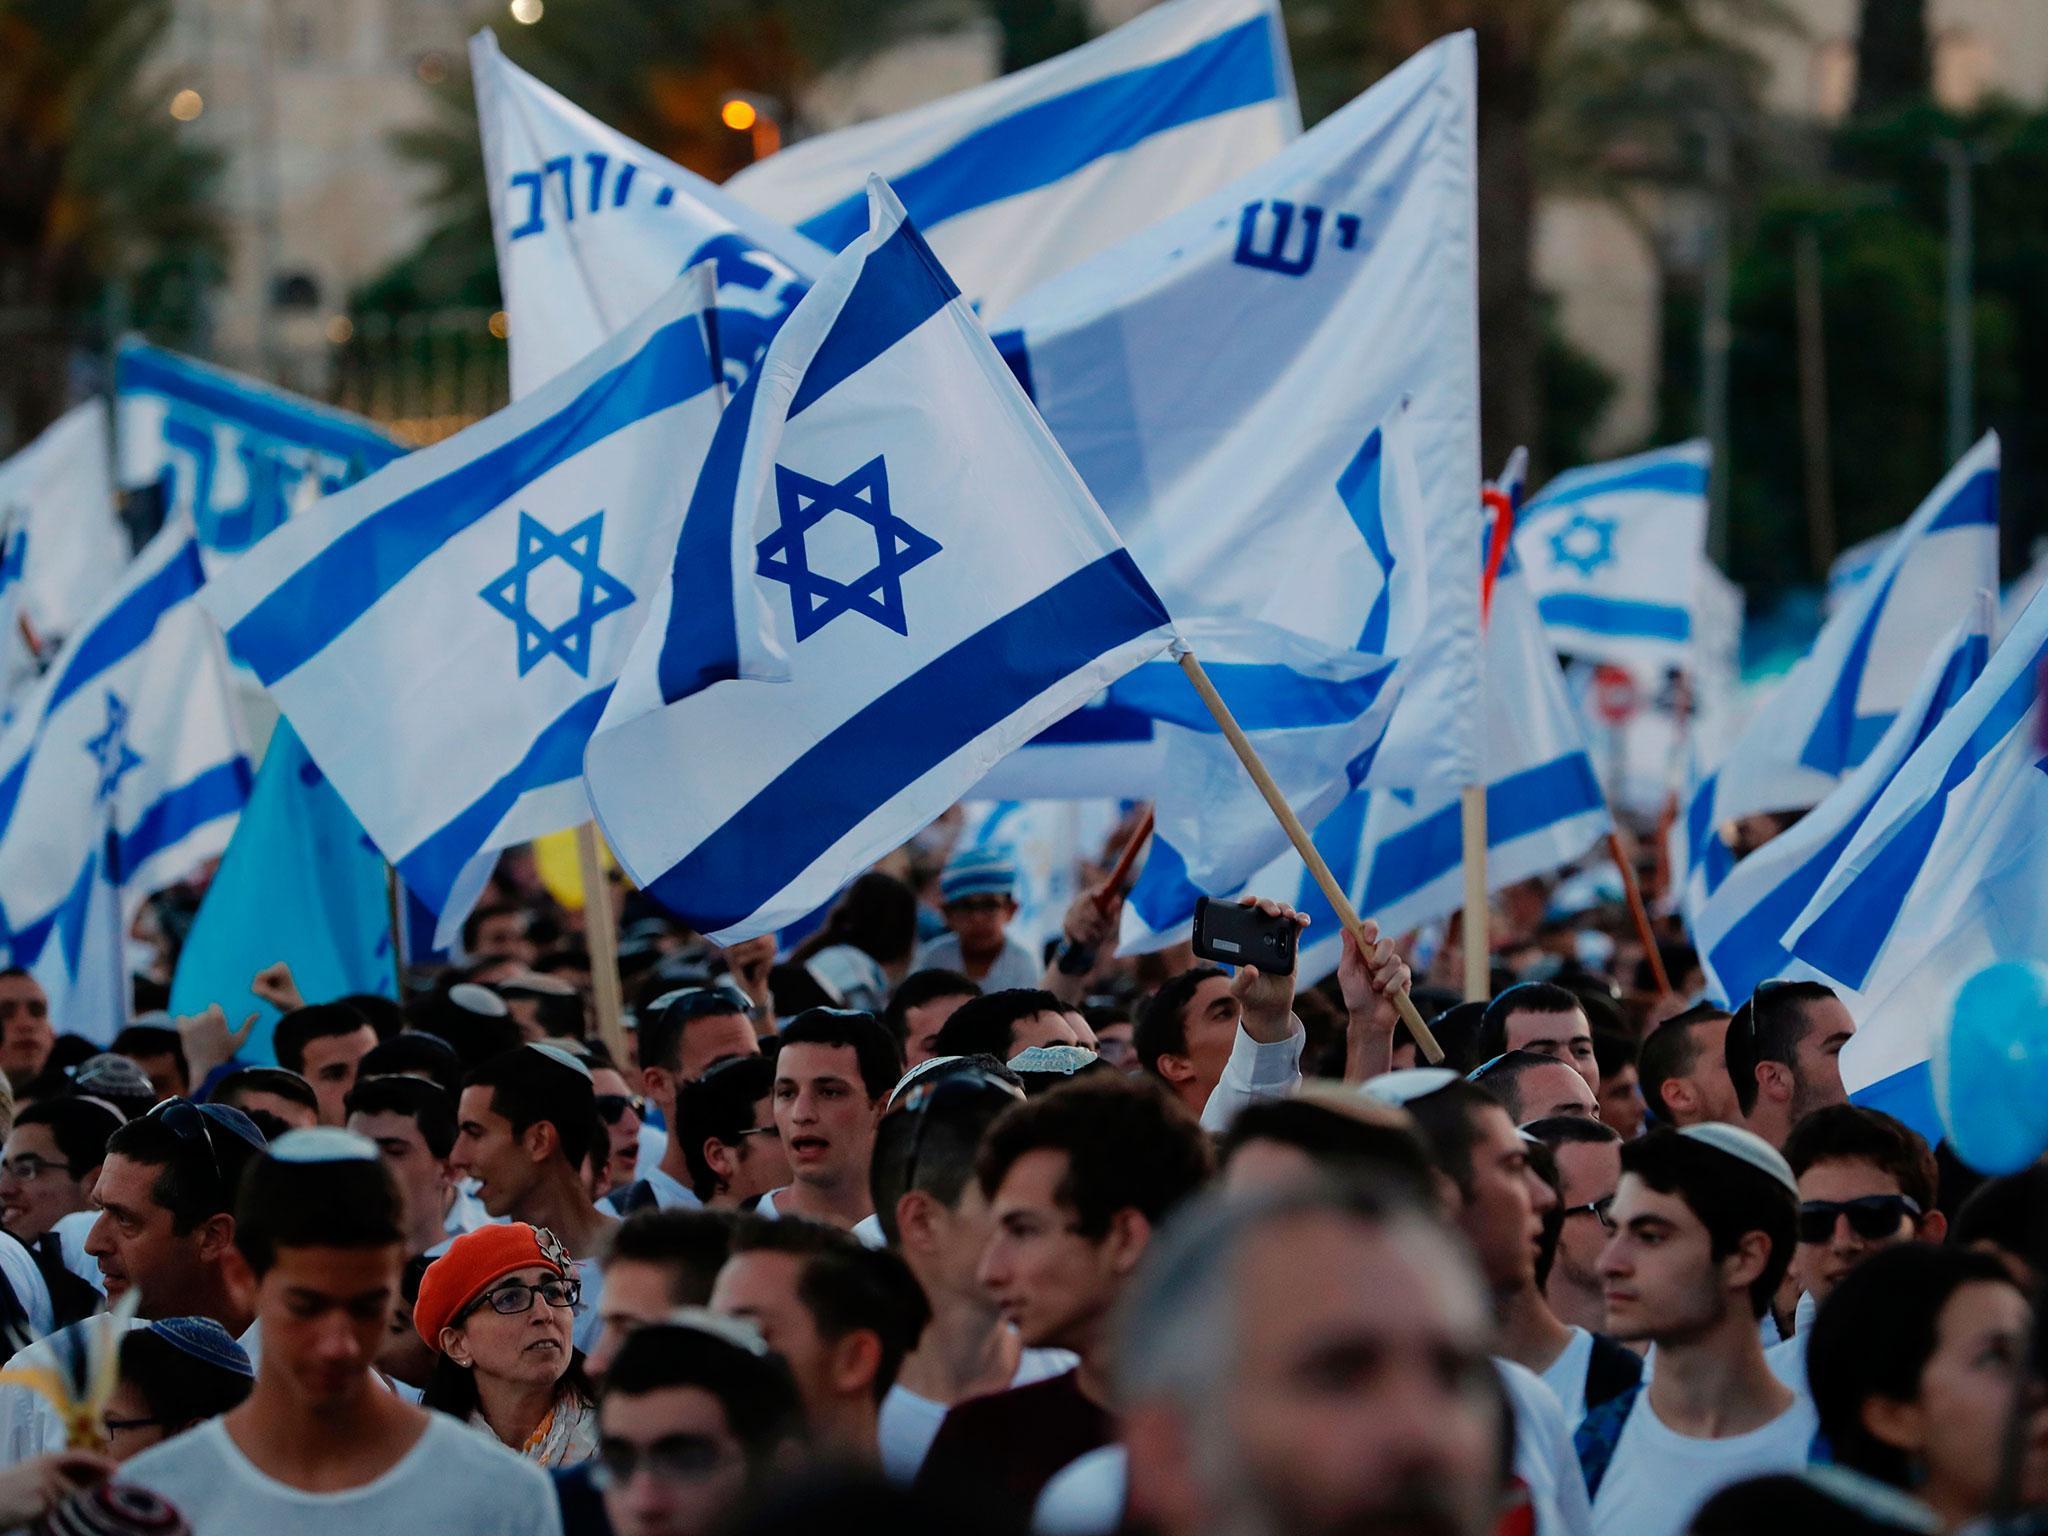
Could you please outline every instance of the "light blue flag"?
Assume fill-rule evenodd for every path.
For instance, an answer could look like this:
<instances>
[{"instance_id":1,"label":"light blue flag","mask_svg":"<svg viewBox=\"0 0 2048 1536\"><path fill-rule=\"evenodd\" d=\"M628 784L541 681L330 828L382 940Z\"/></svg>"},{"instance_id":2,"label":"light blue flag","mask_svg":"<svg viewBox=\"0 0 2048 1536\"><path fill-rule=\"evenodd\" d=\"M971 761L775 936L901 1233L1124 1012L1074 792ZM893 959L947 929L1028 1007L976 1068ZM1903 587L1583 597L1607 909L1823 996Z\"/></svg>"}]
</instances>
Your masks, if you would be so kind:
<instances>
[{"instance_id":1,"label":"light blue flag","mask_svg":"<svg viewBox=\"0 0 2048 1536\"><path fill-rule=\"evenodd\" d=\"M48 990L55 1026L104 1043L126 1022L128 970L123 935L144 897L190 875L225 847L249 789L250 771L240 741L232 687L218 631L195 599L205 580L199 546L186 519L173 518L76 630L0 740L0 937L10 964L28 967Z\"/></svg>"},{"instance_id":2,"label":"light blue flag","mask_svg":"<svg viewBox=\"0 0 2048 1536\"><path fill-rule=\"evenodd\" d=\"M1522 508L1513 536L1553 647L1561 653L1637 668L1659 676L1666 667L1688 665L1694 628L1693 594L1704 553L1710 449L1704 441L1692 441L1617 461L1570 470L1554 478Z\"/></svg>"},{"instance_id":3,"label":"light blue flag","mask_svg":"<svg viewBox=\"0 0 2048 1536\"><path fill-rule=\"evenodd\" d=\"M211 573L323 496L405 454L406 447L363 418L165 349L130 340L120 347L114 372L120 483L131 488L163 484L166 512L191 518Z\"/></svg>"},{"instance_id":4,"label":"light blue flag","mask_svg":"<svg viewBox=\"0 0 2048 1536\"><path fill-rule=\"evenodd\" d=\"M1868 758L1794 826L1739 862L1691 921L1690 930L1713 996L1732 1007L1743 1001L1760 982L1785 974L1792 959L1782 944L1784 933L1818 890L1909 755L1921 745L1982 674L1990 653L1996 610L1989 592L1980 594L1968 618L1930 659L1913 693Z\"/></svg>"},{"instance_id":5,"label":"light blue flag","mask_svg":"<svg viewBox=\"0 0 2048 1536\"><path fill-rule=\"evenodd\" d=\"M585 758L591 800L609 842L631 877L694 928L726 942L782 928L943 813L1004 753L1174 640L1171 620L1010 375L966 303L881 180L873 180L871 230L839 256L797 307L723 417L651 612Z\"/></svg>"},{"instance_id":6,"label":"light blue flag","mask_svg":"<svg viewBox=\"0 0 2048 1536\"><path fill-rule=\"evenodd\" d=\"M1983 590L1997 590L1999 442L1988 433L1945 476L1884 548L1872 573L1850 589L1807 653L1749 719L1738 739L1708 768L1700 751L1684 814L1672 829L1671 853L1687 919L1692 921L1735 863L1720 830L1743 815L1810 808L1869 756L1902 707L1928 662Z\"/></svg>"},{"instance_id":7,"label":"light blue flag","mask_svg":"<svg viewBox=\"0 0 2048 1536\"><path fill-rule=\"evenodd\" d=\"M1931 1035L1964 979L1994 961L2048 956L2048 737L2044 737L2039 690L2048 652L2048 593L2034 599L1992 655L1982 675L1901 766L1784 940L1794 958L1848 991L1844 998L1860 1027L1841 1059L1843 1081L1854 1099L1890 1111L1935 1136L1927 1067Z\"/></svg>"},{"instance_id":8,"label":"light blue flag","mask_svg":"<svg viewBox=\"0 0 2048 1536\"><path fill-rule=\"evenodd\" d=\"M233 1027L254 1012L258 1026L238 1056L250 1064L274 1061L271 1035L278 1011L249 990L256 973L280 961L288 963L301 995L313 1003L357 993L397 994L385 862L285 721L280 719L266 750L248 802L181 949L171 988L170 1010L190 1015L218 1003Z\"/></svg>"},{"instance_id":9,"label":"light blue flag","mask_svg":"<svg viewBox=\"0 0 2048 1536\"><path fill-rule=\"evenodd\" d=\"M719 417L719 390L703 319L710 293L702 269L693 269L633 325L509 408L330 497L278 530L209 585L206 597L237 655L270 691L317 763L415 895L437 914L444 945L459 929L500 849L588 819L580 761L674 543L685 500Z\"/></svg>"}]
</instances>

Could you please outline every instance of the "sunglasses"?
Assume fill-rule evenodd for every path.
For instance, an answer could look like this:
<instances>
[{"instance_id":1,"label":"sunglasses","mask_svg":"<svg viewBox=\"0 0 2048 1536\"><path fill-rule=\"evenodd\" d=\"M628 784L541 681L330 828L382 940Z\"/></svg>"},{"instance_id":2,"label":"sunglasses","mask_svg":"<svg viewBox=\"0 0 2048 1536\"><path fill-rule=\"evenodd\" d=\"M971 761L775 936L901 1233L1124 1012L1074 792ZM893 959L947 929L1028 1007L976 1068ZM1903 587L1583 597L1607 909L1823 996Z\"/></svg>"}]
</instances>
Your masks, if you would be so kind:
<instances>
[{"instance_id":1,"label":"sunglasses","mask_svg":"<svg viewBox=\"0 0 2048 1536\"><path fill-rule=\"evenodd\" d=\"M720 1470L729 1460L719 1443L707 1436L679 1434L668 1436L644 1448L627 1441L608 1439L602 1442L592 1472L592 1483L602 1492L625 1485L643 1469L658 1480L679 1483L696 1483Z\"/></svg>"},{"instance_id":2,"label":"sunglasses","mask_svg":"<svg viewBox=\"0 0 2048 1536\"><path fill-rule=\"evenodd\" d=\"M200 1140L205 1145L217 1186L225 1190L227 1183L214 1137L214 1127L224 1128L259 1152L265 1150L265 1143L240 1114L217 1104L199 1105L183 1097L164 1100L143 1117L160 1123L181 1141Z\"/></svg>"},{"instance_id":3,"label":"sunglasses","mask_svg":"<svg viewBox=\"0 0 2048 1536\"><path fill-rule=\"evenodd\" d=\"M600 1118L606 1126L616 1126L629 1109L636 1117L645 1118L645 1100L643 1096L601 1094L595 1096L595 1107Z\"/></svg>"},{"instance_id":4,"label":"sunglasses","mask_svg":"<svg viewBox=\"0 0 2048 1536\"><path fill-rule=\"evenodd\" d=\"M1582 1214L1591 1214L1597 1219L1604 1231L1611 1233L1617 1230L1617 1225L1612 1216L1611 1209L1616 1196L1610 1193L1593 1201L1562 1208L1560 1215L1563 1219Z\"/></svg>"},{"instance_id":5,"label":"sunglasses","mask_svg":"<svg viewBox=\"0 0 2048 1536\"><path fill-rule=\"evenodd\" d=\"M1897 1236L1903 1220L1919 1218L1923 1210L1916 1201L1904 1195L1880 1194L1843 1202L1815 1201L1802 1202L1799 1208L1797 1233L1800 1243L1819 1244L1832 1240L1839 1217L1847 1217L1851 1231L1864 1241L1880 1241Z\"/></svg>"},{"instance_id":6,"label":"sunglasses","mask_svg":"<svg viewBox=\"0 0 2048 1536\"><path fill-rule=\"evenodd\" d=\"M649 1011L658 1016L665 1016L674 1011L683 1022L714 1015L751 1012L754 1004L734 988L720 985L682 989L666 994L657 1000Z\"/></svg>"},{"instance_id":7,"label":"sunglasses","mask_svg":"<svg viewBox=\"0 0 2048 1536\"><path fill-rule=\"evenodd\" d=\"M522 1314L531 1310L537 1298L553 1308L572 1309L581 1301L581 1282L565 1279L549 1279L532 1285L517 1282L492 1289L479 1298L466 1312L465 1316L487 1306L496 1314L506 1316Z\"/></svg>"}]
</instances>

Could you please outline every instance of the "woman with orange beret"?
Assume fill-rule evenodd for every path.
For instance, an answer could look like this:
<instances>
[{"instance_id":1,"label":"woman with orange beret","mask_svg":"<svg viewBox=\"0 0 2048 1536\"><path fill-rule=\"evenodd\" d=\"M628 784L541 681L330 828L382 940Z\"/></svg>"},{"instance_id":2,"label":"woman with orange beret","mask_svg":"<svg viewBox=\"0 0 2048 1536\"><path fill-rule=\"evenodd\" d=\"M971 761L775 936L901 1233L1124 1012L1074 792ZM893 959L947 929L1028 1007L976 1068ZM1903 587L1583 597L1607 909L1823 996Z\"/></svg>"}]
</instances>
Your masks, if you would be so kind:
<instances>
[{"instance_id":1,"label":"woman with orange beret","mask_svg":"<svg viewBox=\"0 0 2048 1536\"><path fill-rule=\"evenodd\" d=\"M424 1271L414 1315L415 1327L437 1358L421 1402L464 1420L531 1460L550 1468L570 1467L594 1455L598 1438L595 1395L572 1341L574 1310L581 1296L573 1262L553 1233L520 1222L485 1226L460 1237Z\"/></svg>"}]
</instances>

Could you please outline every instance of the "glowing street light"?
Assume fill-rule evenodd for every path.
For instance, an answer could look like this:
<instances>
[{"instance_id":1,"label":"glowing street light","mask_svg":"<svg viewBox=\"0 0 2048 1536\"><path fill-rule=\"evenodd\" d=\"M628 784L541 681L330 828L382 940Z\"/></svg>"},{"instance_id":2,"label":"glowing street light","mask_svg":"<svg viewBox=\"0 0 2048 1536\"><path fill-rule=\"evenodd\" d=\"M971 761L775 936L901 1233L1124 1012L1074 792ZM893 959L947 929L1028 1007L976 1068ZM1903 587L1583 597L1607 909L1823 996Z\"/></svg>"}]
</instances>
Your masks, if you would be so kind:
<instances>
[{"instance_id":1,"label":"glowing street light","mask_svg":"<svg viewBox=\"0 0 2048 1536\"><path fill-rule=\"evenodd\" d=\"M774 109L776 104L770 99L746 93L733 93L725 98L720 107L720 121L731 131L750 134L752 156L756 161L777 151L781 144L781 126Z\"/></svg>"},{"instance_id":2,"label":"glowing street light","mask_svg":"<svg viewBox=\"0 0 2048 1536\"><path fill-rule=\"evenodd\" d=\"M737 132L748 132L754 127L759 117L758 110L753 103L742 97L735 96L727 99L721 107L721 119L727 128Z\"/></svg>"},{"instance_id":3,"label":"glowing street light","mask_svg":"<svg viewBox=\"0 0 2048 1536\"><path fill-rule=\"evenodd\" d=\"M184 88L175 93L169 104L170 115L179 122L190 122L199 118L204 110L204 99L196 89Z\"/></svg>"},{"instance_id":4,"label":"glowing street light","mask_svg":"<svg viewBox=\"0 0 2048 1536\"><path fill-rule=\"evenodd\" d=\"M523 25L531 25L540 21L544 13L544 0L511 0L509 9L513 19Z\"/></svg>"}]
</instances>

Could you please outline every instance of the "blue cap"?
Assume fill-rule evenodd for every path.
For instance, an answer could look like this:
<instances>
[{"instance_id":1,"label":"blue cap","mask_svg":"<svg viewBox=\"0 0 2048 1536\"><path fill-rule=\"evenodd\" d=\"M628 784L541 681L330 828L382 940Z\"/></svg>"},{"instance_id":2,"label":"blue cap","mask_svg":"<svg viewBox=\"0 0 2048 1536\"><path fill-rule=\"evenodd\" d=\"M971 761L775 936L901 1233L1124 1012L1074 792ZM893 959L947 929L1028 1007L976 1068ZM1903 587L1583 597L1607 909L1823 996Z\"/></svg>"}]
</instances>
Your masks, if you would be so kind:
<instances>
[{"instance_id":1,"label":"blue cap","mask_svg":"<svg viewBox=\"0 0 2048 1536\"><path fill-rule=\"evenodd\" d=\"M981 895L1013 896L1019 876L1015 860L1008 850L1000 848L976 848L956 853L943 869L940 882L941 898L944 903Z\"/></svg>"},{"instance_id":2,"label":"blue cap","mask_svg":"<svg viewBox=\"0 0 2048 1536\"><path fill-rule=\"evenodd\" d=\"M162 1339L187 1355L217 1369L242 1377L253 1378L254 1372L249 1356L240 1344L215 1320L195 1315L157 1320L146 1325L146 1331Z\"/></svg>"}]
</instances>

